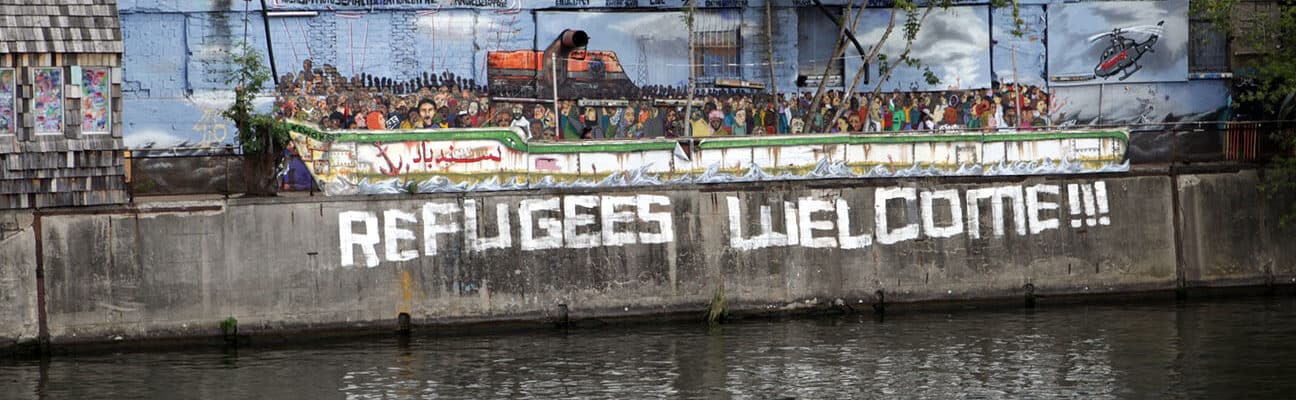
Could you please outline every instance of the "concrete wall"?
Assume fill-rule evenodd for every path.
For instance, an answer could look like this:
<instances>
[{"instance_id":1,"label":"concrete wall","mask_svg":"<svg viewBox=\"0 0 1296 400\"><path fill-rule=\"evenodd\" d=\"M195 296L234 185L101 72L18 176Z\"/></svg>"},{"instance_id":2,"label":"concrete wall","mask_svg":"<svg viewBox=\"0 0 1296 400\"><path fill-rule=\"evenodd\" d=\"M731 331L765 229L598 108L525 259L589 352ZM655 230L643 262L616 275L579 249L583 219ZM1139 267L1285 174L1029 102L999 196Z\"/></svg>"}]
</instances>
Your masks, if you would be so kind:
<instances>
[{"instance_id":1,"label":"concrete wall","mask_svg":"<svg viewBox=\"0 0 1296 400\"><path fill-rule=\"evenodd\" d=\"M1028 283L1040 294L1090 294L1175 289L1178 281L1173 203L1177 178L1183 216L1183 274L1191 286L1262 284L1269 269L1284 283L1296 276L1292 238L1272 225L1275 207L1255 194L1255 173L1181 176L820 181L587 190L506 192L373 198L290 198L142 204L128 211L44 215L40 220L49 336L53 344L218 335L220 320L237 317L242 334L265 335L292 329L391 329L398 314L409 312L417 323L459 323L550 319L564 303L577 318L701 311L723 282L730 307L753 311L821 307L839 298L859 308L873 302L879 289L889 302L1021 298ZM31 339L35 331L34 234L27 228L0 241L0 284L5 288L1 317L0 340Z\"/></svg>"},{"instance_id":2,"label":"concrete wall","mask_svg":"<svg viewBox=\"0 0 1296 400\"><path fill-rule=\"evenodd\" d=\"M32 226L33 220L31 212L0 212L0 348L35 340L38 334L37 317L35 266L35 235Z\"/></svg>"},{"instance_id":3,"label":"concrete wall","mask_svg":"<svg viewBox=\"0 0 1296 400\"><path fill-rule=\"evenodd\" d=\"M1256 171L1244 171L1236 174L1202 175L1186 175L1178 177L1180 200L1184 278L1190 286L1224 286L1296 283L1296 226L1280 227L1279 216L1296 201L1296 196L1288 195L1275 200L1258 191Z\"/></svg>"}]
</instances>

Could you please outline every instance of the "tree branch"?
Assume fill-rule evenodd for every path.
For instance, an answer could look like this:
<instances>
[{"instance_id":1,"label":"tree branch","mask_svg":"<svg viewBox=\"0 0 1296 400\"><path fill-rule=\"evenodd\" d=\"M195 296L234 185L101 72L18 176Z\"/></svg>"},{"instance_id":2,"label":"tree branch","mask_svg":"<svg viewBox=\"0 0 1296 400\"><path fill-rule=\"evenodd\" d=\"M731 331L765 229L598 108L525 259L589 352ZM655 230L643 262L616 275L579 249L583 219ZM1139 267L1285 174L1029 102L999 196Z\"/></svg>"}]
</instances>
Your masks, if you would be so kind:
<instances>
[{"instance_id":1,"label":"tree branch","mask_svg":"<svg viewBox=\"0 0 1296 400\"><path fill-rule=\"evenodd\" d=\"M846 93L850 95L854 93L863 76L867 73L868 68L878 55L884 44L892 33L895 27L898 8L892 7L889 23L880 40L873 47L862 61L863 61ZM845 109L839 109L833 119L835 120L843 115Z\"/></svg>"},{"instance_id":2,"label":"tree branch","mask_svg":"<svg viewBox=\"0 0 1296 400\"><path fill-rule=\"evenodd\" d=\"M907 60L912 48L913 41L917 39L917 32L915 31L913 38L906 38L906 46L897 62L897 66L903 63ZM887 69L879 78L878 83L873 92L874 97L880 95L882 86L887 80L895 69L894 67ZM925 21L936 5L934 3L929 5L918 22L919 30Z\"/></svg>"},{"instance_id":3,"label":"tree branch","mask_svg":"<svg viewBox=\"0 0 1296 400\"><path fill-rule=\"evenodd\" d=\"M846 28L845 19L850 17L850 13L852 9L853 2L848 2L845 15L842 17L843 23L840 28L837 44L834 51L834 55L828 60L824 72L821 76L820 83L811 104L804 118L807 123L811 122L812 118L817 112L827 85L828 72L830 71L834 61L841 57L844 54L846 46L845 34ZM857 12L850 26L857 26L860 17L864 14L865 9L861 8Z\"/></svg>"}]
</instances>

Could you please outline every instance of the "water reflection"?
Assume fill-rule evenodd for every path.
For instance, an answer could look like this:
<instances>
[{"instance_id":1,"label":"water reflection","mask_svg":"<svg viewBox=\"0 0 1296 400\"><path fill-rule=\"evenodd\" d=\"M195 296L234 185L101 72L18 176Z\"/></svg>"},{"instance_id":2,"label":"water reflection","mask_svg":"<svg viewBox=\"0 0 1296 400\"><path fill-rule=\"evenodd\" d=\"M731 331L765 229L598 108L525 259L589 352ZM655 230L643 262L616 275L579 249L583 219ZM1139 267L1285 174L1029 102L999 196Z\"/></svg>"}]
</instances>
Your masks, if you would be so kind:
<instances>
[{"instance_id":1,"label":"water reflection","mask_svg":"<svg viewBox=\"0 0 1296 400\"><path fill-rule=\"evenodd\" d=\"M113 354L0 362L0 398L355 398L626 398L798 399L903 397L1028 398L1287 398L1296 385L1289 377L1296 376L1296 349L1296 299L1284 297L1194 303L1072 307L1025 311L892 314L882 323L867 315L809 320L743 322L716 328L687 324L505 335L394 338L312 346Z\"/></svg>"}]
</instances>

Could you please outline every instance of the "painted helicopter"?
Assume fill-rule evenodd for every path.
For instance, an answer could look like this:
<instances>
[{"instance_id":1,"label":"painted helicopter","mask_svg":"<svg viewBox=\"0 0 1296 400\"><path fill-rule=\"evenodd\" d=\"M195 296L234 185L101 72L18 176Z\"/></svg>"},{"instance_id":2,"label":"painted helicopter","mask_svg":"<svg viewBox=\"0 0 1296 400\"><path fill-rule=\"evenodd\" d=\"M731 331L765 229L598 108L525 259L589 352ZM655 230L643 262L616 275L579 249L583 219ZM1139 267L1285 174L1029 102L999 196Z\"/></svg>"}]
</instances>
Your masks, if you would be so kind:
<instances>
[{"instance_id":1,"label":"painted helicopter","mask_svg":"<svg viewBox=\"0 0 1296 400\"><path fill-rule=\"evenodd\" d=\"M1145 25L1114 29L1110 31L1094 35L1087 39L1091 43L1106 38L1110 41L1108 47L1103 51L1100 62L1094 68L1094 77L1108 78L1119 73L1123 73L1118 80L1125 80L1143 67L1136 62L1145 54L1154 51L1153 47L1159 38L1164 32L1164 20L1154 25ZM1131 33L1148 35L1147 39L1141 42L1128 38L1127 35Z\"/></svg>"}]
</instances>

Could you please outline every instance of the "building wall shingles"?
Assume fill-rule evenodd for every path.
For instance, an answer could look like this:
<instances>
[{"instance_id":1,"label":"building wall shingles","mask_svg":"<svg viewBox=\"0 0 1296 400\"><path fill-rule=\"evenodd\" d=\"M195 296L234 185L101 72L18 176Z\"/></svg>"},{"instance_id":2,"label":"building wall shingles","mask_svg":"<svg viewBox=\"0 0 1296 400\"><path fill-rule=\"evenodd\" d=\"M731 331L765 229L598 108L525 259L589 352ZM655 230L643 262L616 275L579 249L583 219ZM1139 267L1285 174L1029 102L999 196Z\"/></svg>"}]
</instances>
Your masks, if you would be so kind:
<instances>
[{"instance_id":1,"label":"building wall shingles","mask_svg":"<svg viewBox=\"0 0 1296 400\"><path fill-rule=\"evenodd\" d=\"M0 0L0 41L11 45L0 47L0 53L43 52L86 53L119 53L123 50L120 29L120 24L115 0ZM56 48L66 49L59 52Z\"/></svg>"},{"instance_id":2,"label":"building wall shingles","mask_svg":"<svg viewBox=\"0 0 1296 400\"><path fill-rule=\"evenodd\" d=\"M115 0L0 0L0 67L18 70L18 96L19 130L16 135L0 135L0 209L57 207L124 203L129 200L125 187L124 145L120 135L120 76L112 77L112 134L81 134L80 129L80 99L74 94L65 97L65 132L61 134L33 134L30 104L33 94L29 75L33 67L62 67L67 85L75 86L81 77L71 75L75 67L111 67L114 74L119 74L123 49L121 29Z\"/></svg>"}]
</instances>

